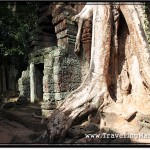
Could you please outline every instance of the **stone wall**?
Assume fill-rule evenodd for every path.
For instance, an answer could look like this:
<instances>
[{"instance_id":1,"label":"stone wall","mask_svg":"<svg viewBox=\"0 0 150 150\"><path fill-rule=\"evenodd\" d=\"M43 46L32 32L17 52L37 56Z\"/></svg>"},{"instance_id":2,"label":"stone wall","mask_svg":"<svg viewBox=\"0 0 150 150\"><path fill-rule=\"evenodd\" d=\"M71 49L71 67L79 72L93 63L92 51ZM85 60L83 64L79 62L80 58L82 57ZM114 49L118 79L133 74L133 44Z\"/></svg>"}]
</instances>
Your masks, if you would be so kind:
<instances>
[{"instance_id":1,"label":"stone wall","mask_svg":"<svg viewBox=\"0 0 150 150\"><path fill-rule=\"evenodd\" d=\"M59 47L58 47L52 51L47 55L45 55L44 64L44 68L43 87L43 93L44 91L43 99L44 103L43 101L42 108L45 109L52 109L56 108L54 107L51 108L51 105L57 105L57 103L65 98L71 91L75 89L79 86L81 82L80 71L79 61L77 60L75 60L68 56L66 49L63 49Z\"/></svg>"},{"instance_id":2,"label":"stone wall","mask_svg":"<svg viewBox=\"0 0 150 150\"><path fill-rule=\"evenodd\" d=\"M63 4L64 5L53 5L52 9L52 13L53 19L52 21L55 28L56 38L57 36L57 47L46 56L45 54L44 64L44 68L43 89L44 93L43 97L43 101L42 105L43 111L48 109L55 109L55 108L59 102L63 100L68 94L79 86L81 82L81 69L79 60L77 56L75 55L74 50L74 45L77 31L77 27L71 20L71 18L75 13L71 7L67 5L67 6Z\"/></svg>"},{"instance_id":3,"label":"stone wall","mask_svg":"<svg viewBox=\"0 0 150 150\"><path fill-rule=\"evenodd\" d=\"M80 6L72 2L56 2L50 3L46 2L38 9L39 20L38 22L39 28L31 34L30 43L32 49L30 53L29 58L30 69L24 72L19 82L19 86L20 94L30 98L30 102L41 102L41 106L43 110L43 115L47 115L47 113L51 110L55 109L59 102L65 99L65 98L69 93L77 88L85 77L89 68L90 55L91 39L91 21L87 20L84 24L83 29L83 33L81 43L81 50L79 54L74 53L75 42L77 31L77 24L72 21L72 16L80 12L84 5L82 2ZM41 70L41 73L36 69L38 65L44 65L43 70ZM38 99L38 94L43 92L43 98ZM43 73L43 81L37 80L37 79L40 74L41 78ZM28 84L23 84L27 78ZM43 88L37 88L40 84ZM28 92L26 89L28 86Z\"/></svg>"}]
</instances>

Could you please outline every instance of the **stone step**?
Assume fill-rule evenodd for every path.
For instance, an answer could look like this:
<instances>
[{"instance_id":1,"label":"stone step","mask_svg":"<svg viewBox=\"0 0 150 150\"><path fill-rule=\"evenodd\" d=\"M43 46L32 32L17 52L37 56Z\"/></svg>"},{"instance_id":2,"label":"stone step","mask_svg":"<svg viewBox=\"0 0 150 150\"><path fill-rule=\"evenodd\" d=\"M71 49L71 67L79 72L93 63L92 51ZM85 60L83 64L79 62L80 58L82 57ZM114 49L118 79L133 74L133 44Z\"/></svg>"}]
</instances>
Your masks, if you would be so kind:
<instances>
[{"instance_id":1,"label":"stone step","mask_svg":"<svg viewBox=\"0 0 150 150\"><path fill-rule=\"evenodd\" d=\"M17 122L24 125L25 126L30 129L36 132L38 132L46 129L46 125L45 123L41 123L41 119L33 117L33 114L28 112L22 112L18 110L17 111L13 110L3 110L2 113L3 116L9 120Z\"/></svg>"}]
</instances>

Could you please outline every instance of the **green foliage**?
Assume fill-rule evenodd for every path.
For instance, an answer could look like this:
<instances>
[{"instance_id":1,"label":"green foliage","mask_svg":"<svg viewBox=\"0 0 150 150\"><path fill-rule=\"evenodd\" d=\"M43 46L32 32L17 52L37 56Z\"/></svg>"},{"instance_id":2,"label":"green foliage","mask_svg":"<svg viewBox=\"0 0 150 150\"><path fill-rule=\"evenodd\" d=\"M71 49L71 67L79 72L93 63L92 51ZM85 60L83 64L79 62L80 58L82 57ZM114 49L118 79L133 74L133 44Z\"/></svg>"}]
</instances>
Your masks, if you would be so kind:
<instances>
[{"instance_id":1,"label":"green foliage","mask_svg":"<svg viewBox=\"0 0 150 150\"><path fill-rule=\"evenodd\" d=\"M37 27L36 20L37 20L37 16L35 11L37 4L37 2L15 2L15 3L16 10L13 10L11 6L14 4L14 2L0 2L0 51L1 55L5 56L12 55L23 55L27 52L28 46L28 44L29 32Z\"/></svg>"}]
</instances>

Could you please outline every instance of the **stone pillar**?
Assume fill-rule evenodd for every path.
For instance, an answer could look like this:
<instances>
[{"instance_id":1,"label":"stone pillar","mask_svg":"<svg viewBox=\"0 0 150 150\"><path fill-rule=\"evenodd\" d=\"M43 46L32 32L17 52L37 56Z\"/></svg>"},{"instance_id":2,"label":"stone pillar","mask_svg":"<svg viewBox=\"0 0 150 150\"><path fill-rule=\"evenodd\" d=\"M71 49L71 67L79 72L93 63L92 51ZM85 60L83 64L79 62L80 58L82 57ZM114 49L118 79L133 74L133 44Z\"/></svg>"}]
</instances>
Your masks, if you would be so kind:
<instances>
[{"instance_id":1,"label":"stone pillar","mask_svg":"<svg viewBox=\"0 0 150 150\"><path fill-rule=\"evenodd\" d=\"M53 11L54 12L52 21L55 27L55 31L57 39L57 44L59 48L55 51L54 52L54 67L53 65L54 71L54 84L55 96L55 100L58 101L63 100L66 96L70 92L74 90L79 86L81 82L81 78L80 65L79 59L75 53L74 52L75 43L77 31L77 25L73 22L71 21L71 17L75 15L75 10L71 6L63 4L58 6L56 5Z\"/></svg>"},{"instance_id":2,"label":"stone pillar","mask_svg":"<svg viewBox=\"0 0 150 150\"><path fill-rule=\"evenodd\" d=\"M30 74L28 68L27 70L22 72L22 76L21 77L18 81L18 89L20 93L19 97L26 97L24 98L30 99Z\"/></svg>"},{"instance_id":3,"label":"stone pillar","mask_svg":"<svg viewBox=\"0 0 150 150\"><path fill-rule=\"evenodd\" d=\"M36 99L36 95L35 82L35 67L33 63L31 61L30 66L30 95L31 103L34 103Z\"/></svg>"},{"instance_id":4,"label":"stone pillar","mask_svg":"<svg viewBox=\"0 0 150 150\"><path fill-rule=\"evenodd\" d=\"M44 58L44 69L43 86L43 101L41 106L42 110L42 115L45 116L49 116L49 115L51 112L52 111L56 108L55 101L54 85L53 70L54 59L53 55L54 51L53 53L53 48L52 48L49 53L50 54L45 55Z\"/></svg>"}]
</instances>

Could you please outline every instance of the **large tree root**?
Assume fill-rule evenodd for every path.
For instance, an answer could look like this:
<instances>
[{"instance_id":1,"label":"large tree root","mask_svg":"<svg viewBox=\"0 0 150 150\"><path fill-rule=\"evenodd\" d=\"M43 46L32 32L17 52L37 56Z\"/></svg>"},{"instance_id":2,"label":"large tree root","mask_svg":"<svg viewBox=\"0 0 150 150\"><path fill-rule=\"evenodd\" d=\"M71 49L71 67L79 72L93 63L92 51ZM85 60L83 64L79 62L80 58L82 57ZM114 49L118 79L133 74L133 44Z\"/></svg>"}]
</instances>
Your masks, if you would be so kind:
<instances>
[{"instance_id":1,"label":"large tree root","mask_svg":"<svg viewBox=\"0 0 150 150\"><path fill-rule=\"evenodd\" d=\"M67 131L72 125L74 121L77 117L80 118L86 114L87 115L95 111L103 112L113 114L120 116L119 119L124 120L125 123L135 117L137 112L137 108L131 106L131 108L124 110L125 107L128 108L129 104L124 105L124 103L115 103L111 98L108 89L109 80L108 73L110 54L110 50L112 22L112 12L111 14L112 9L110 5L96 5L91 5L90 9L85 8L83 13L81 12L78 16L77 14L78 19L82 18L83 19L86 14L86 10L88 10L88 14L92 12L93 16L92 44L91 52L91 56L90 67L89 72L81 86L71 93L57 108L54 112L49 118L48 126L47 131L44 137L49 138L47 143L61 143L64 139L66 135ZM142 48L142 52L140 52L138 46L134 47L133 48L139 60L141 75L141 81L145 82L148 89L150 80L149 79L149 75L150 69L148 60L150 55L149 54L148 49L145 45L146 41L143 37L143 33L141 29L140 30L140 25L136 25L137 21L140 24L139 20L134 20L134 17L138 18L137 16L137 12L134 6L122 5L120 8L125 18L131 34L131 42L135 46L135 41L140 43L140 51ZM104 128L105 124L106 117L101 116L101 122L100 129ZM78 52L79 49L79 44L77 42L76 48ZM131 24L133 20L134 24ZM118 30L118 23L117 25L116 25ZM136 26L135 30L133 26ZM115 76L119 76L117 73ZM78 39L80 36L78 34ZM118 44L114 42L115 45ZM116 51L118 50L116 47ZM125 98L128 96L124 96ZM134 36L137 35L137 37Z\"/></svg>"},{"instance_id":2,"label":"large tree root","mask_svg":"<svg viewBox=\"0 0 150 150\"><path fill-rule=\"evenodd\" d=\"M88 107L93 107L94 109L98 109L101 104L103 103L105 95L106 97L108 93L107 86L107 70L109 62L110 43L111 39L111 9L110 5L106 5L104 8L102 5L97 5L97 7L95 11L94 9L93 16L93 24L95 24L96 30L104 32L100 35L97 35L95 30L93 28L93 32L95 32L95 36L101 36L97 38L103 39L101 41L96 43L94 38L92 41L93 41L93 47L91 53L91 60L90 69L88 74L86 78L79 88L70 94L65 100L57 109L54 113L49 119L48 127L49 141L51 143L55 142L55 138L60 140L56 142L60 142L63 140L67 130L69 129L72 124L73 120L78 116ZM97 11L98 11L101 10L99 16L96 15ZM101 21L103 21L103 25L102 26ZM97 8L100 7L102 8ZM94 20L97 19L96 21Z\"/></svg>"}]
</instances>

